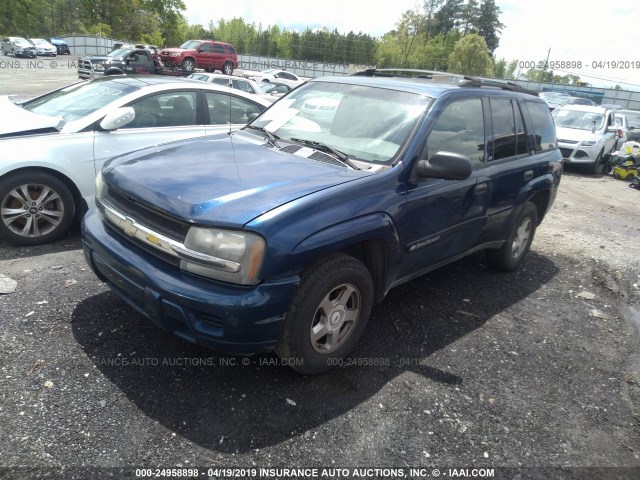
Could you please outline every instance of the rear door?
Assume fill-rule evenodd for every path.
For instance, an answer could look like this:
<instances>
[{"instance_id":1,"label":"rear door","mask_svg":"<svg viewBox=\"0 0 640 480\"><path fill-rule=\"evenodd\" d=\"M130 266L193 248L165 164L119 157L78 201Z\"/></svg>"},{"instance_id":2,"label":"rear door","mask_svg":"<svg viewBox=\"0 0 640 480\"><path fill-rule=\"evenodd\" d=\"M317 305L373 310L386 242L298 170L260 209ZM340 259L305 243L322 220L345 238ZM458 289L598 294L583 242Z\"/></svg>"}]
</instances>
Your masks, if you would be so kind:
<instances>
[{"instance_id":1,"label":"rear door","mask_svg":"<svg viewBox=\"0 0 640 480\"><path fill-rule=\"evenodd\" d=\"M407 212L400 226L404 253L399 270L399 279L407 279L470 250L477 245L487 218L487 212L491 195L491 184L483 168L485 159L485 123L482 99L476 96L467 98L458 97L440 106L434 106L437 116L429 133L422 158L426 158L440 151L447 151L466 155L471 161L473 169L469 179L456 181L437 179L423 179L412 176L407 183Z\"/></svg>"},{"instance_id":2,"label":"rear door","mask_svg":"<svg viewBox=\"0 0 640 480\"><path fill-rule=\"evenodd\" d=\"M212 68L218 70L222 70L225 61L226 55L223 45L218 43L214 43L213 45L212 64Z\"/></svg>"}]
</instances>

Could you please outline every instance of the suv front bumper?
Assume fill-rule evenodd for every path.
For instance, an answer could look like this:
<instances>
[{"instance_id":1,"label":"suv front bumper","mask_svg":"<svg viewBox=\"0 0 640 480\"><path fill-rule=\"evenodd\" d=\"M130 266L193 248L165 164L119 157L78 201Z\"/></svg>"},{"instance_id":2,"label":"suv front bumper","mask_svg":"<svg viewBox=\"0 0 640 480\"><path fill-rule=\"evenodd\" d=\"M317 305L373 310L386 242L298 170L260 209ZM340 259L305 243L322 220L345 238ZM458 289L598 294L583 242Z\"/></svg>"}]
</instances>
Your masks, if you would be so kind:
<instances>
[{"instance_id":1,"label":"suv front bumper","mask_svg":"<svg viewBox=\"0 0 640 480\"><path fill-rule=\"evenodd\" d=\"M562 154L564 161L568 163L594 164L603 146L597 144L594 146L584 146L579 143L568 143L558 140L558 146Z\"/></svg>"},{"instance_id":2,"label":"suv front bumper","mask_svg":"<svg viewBox=\"0 0 640 480\"><path fill-rule=\"evenodd\" d=\"M98 212L92 209L85 217L82 224L82 239L85 259L96 275L130 306L157 325L190 342L230 353L254 353L270 351L275 347L285 315L299 284L299 277L290 277L253 286L243 286L228 284L187 273L146 252L104 224Z\"/></svg>"}]
</instances>

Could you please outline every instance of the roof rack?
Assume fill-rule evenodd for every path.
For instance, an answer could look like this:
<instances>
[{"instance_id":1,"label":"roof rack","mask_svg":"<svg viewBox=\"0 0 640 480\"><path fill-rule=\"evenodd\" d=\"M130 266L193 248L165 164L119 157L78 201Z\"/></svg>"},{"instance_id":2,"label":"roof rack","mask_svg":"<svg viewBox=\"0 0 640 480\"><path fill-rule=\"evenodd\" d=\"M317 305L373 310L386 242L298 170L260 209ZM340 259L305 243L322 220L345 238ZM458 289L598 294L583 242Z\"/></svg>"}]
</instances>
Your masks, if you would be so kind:
<instances>
[{"instance_id":1,"label":"roof rack","mask_svg":"<svg viewBox=\"0 0 640 480\"><path fill-rule=\"evenodd\" d=\"M462 81L457 84L461 87L486 87L497 88L505 90L538 96L537 92L523 87L512 82L495 80L484 79L476 77L465 76Z\"/></svg>"},{"instance_id":2,"label":"roof rack","mask_svg":"<svg viewBox=\"0 0 640 480\"><path fill-rule=\"evenodd\" d=\"M446 72L434 71L430 70L414 69L390 68L381 69L375 67L356 72L350 75L353 76L384 77L401 77L416 78L431 79L435 76L439 76L446 75L454 77L462 77L459 75Z\"/></svg>"}]
</instances>

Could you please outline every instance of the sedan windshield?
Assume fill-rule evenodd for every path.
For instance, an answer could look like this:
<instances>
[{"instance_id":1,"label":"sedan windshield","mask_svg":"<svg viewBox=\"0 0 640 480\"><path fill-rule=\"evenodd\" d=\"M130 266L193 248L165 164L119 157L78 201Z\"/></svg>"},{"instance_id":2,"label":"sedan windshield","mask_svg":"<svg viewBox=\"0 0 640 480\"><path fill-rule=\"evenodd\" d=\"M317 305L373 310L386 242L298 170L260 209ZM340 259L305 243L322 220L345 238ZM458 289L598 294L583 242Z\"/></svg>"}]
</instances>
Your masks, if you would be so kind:
<instances>
[{"instance_id":1,"label":"sedan windshield","mask_svg":"<svg viewBox=\"0 0 640 480\"><path fill-rule=\"evenodd\" d=\"M554 118L556 126L561 127L590 131L594 129L598 130L602 128L604 117L602 114L582 111L557 109L552 114Z\"/></svg>"},{"instance_id":2,"label":"sedan windshield","mask_svg":"<svg viewBox=\"0 0 640 480\"><path fill-rule=\"evenodd\" d=\"M284 140L314 142L344 153L351 159L371 162L386 163L392 161L426 110L431 98L418 94L366 86L324 82L309 82L277 102L250 125L265 130Z\"/></svg>"},{"instance_id":3,"label":"sedan windshield","mask_svg":"<svg viewBox=\"0 0 640 480\"><path fill-rule=\"evenodd\" d=\"M33 46L25 39L21 38L16 38L14 41L14 42L16 46L25 47L29 47Z\"/></svg>"},{"instance_id":4,"label":"sedan windshield","mask_svg":"<svg viewBox=\"0 0 640 480\"><path fill-rule=\"evenodd\" d=\"M99 81L97 82L83 82L71 85L26 102L22 106L27 110L40 114L55 117L62 116L65 122L76 120L90 114L136 90L137 88L114 81Z\"/></svg>"}]
</instances>

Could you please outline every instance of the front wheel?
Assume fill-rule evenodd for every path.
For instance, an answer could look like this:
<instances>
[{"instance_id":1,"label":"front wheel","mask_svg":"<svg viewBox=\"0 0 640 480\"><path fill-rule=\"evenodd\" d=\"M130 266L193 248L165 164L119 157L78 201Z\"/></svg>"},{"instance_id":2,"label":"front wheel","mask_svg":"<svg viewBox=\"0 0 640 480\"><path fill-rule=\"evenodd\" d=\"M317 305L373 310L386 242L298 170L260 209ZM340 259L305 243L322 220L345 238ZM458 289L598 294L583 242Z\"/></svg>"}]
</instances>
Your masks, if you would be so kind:
<instances>
[{"instance_id":1,"label":"front wheel","mask_svg":"<svg viewBox=\"0 0 640 480\"><path fill-rule=\"evenodd\" d=\"M594 176L598 174L598 170L604 154L604 150L605 149L601 150L596 159L594 163L591 167L591 172Z\"/></svg>"},{"instance_id":2,"label":"front wheel","mask_svg":"<svg viewBox=\"0 0 640 480\"><path fill-rule=\"evenodd\" d=\"M363 263L353 257L343 254L335 254L310 268L302 275L300 286L286 315L282 331L275 349L277 355L284 359L296 370L304 374L315 374L323 372L340 363L352 350L364 331L372 309L374 294L373 282L370 272Z\"/></svg>"},{"instance_id":3,"label":"front wheel","mask_svg":"<svg viewBox=\"0 0 640 480\"><path fill-rule=\"evenodd\" d=\"M184 60L182 64L182 68L184 71L191 72L195 69L195 61L192 59L188 58Z\"/></svg>"},{"instance_id":4,"label":"front wheel","mask_svg":"<svg viewBox=\"0 0 640 480\"><path fill-rule=\"evenodd\" d=\"M59 179L49 174L41 172L23 172L0 179L0 238L12 244L21 246L44 244L58 239L67 232L71 225L75 214L75 202L69 188Z\"/></svg>"},{"instance_id":5,"label":"front wheel","mask_svg":"<svg viewBox=\"0 0 640 480\"><path fill-rule=\"evenodd\" d=\"M223 66L222 72L227 75L231 75L233 72L233 66L230 62L226 62Z\"/></svg>"},{"instance_id":6,"label":"front wheel","mask_svg":"<svg viewBox=\"0 0 640 480\"><path fill-rule=\"evenodd\" d=\"M513 228L502 248L486 250L486 261L491 268L504 271L513 271L517 269L522 262L532 243L538 222L538 215L536 206L530 202L526 202L515 222Z\"/></svg>"}]
</instances>

